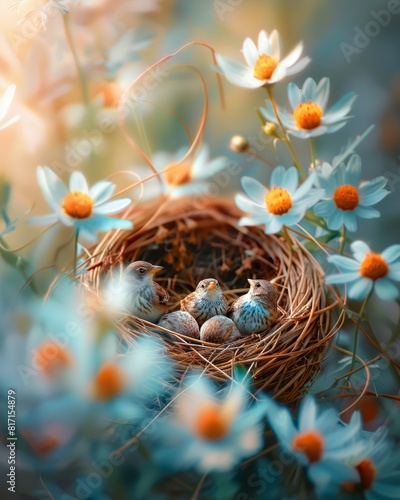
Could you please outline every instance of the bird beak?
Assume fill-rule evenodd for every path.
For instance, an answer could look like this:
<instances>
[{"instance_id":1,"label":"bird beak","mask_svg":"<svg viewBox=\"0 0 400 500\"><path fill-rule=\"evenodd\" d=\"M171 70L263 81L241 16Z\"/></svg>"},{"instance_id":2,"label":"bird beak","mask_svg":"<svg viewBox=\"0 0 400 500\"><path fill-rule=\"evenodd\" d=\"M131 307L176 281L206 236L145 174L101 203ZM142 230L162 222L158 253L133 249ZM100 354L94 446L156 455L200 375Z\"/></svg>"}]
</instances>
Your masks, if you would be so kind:
<instances>
[{"instance_id":1,"label":"bird beak","mask_svg":"<svg viewBox=\"0 0 400 500\"><path fill-rule=\"evenodd\" d=\"M250 285L250 288L254 288L255 284L255 280L249 279L247 280Z\"/></svg>"},{"instance_id":2,"label":"bird beak","mask_svg":"<svg viewBox=\"0 0 400 500\"><path fill-rule=\"evenodd\" d=\"M152 275L157 273L164 269L162 266L153 266L153 268L148 271L148 274Z\"/></svg>"},{"instance_id":3,"label":"bird beak","mask_svg":"<svg viewBox=\"0 0 400 500\"><path fill-rule=\"evenodd\" d=\"M216 288L216 283L214 282L212 282L208 285L207 290L212 290Z\"/></svg>"}]
</instances>

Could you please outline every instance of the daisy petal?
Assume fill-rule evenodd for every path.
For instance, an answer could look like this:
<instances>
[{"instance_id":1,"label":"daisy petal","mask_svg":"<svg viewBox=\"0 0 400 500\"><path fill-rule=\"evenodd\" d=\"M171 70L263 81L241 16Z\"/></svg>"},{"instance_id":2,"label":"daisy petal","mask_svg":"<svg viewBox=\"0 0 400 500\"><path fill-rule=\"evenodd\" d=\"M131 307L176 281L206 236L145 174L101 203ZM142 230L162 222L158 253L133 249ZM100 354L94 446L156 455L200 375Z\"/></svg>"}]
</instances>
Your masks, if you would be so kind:
<instances>
[{"instance_id":1,"label":"daisy petal","mask_svg":"<svg viewBox=\"0 0 400 500\"><path fill-rule=\"evenodd\" d=\"M394 245L390 246L381 253L382 256L388 264L390 264L400 257L400 245Z\"/></svg>"},{"instance_id":2,"label":"daisy petal","mask_svg":"<svg viewBox=\"0 0 400 500\"><path fill-rule=\"evenodd\" d=\"M89 195L94 199L96 204L102 203L108 199L113 195L116 188L116 185L110 182L106 181L101 181L96 183L91 187L89 191Z\"/></svg>"},{"instance_id":3,"label":"daisy petal","mask_svg":"<svg viewBox=\"0 0 400 500\"><path fill-rule=\"evenodd\" d=\"M373 218L379 218L380 216L380 212L374 208L370 207L359 206L355 209L354 213L358 216L362 218L370 219Z\"/></svg>"},{"instance_id":4,"label":"daisy petal","mask_svg":"<svg viewBox=\"0 0 400 500\"><path fill-rule=\"evenodd\" d=\"M357 261L361 262L364 258L366 254L371 252L371 250L368 245L364 242L360 240L358 240L354 242L350 245L353 255Z\"/></svg>"},{"instance_id":5,"label":"daisy petal","mask_svg":"<svg viewBox=\"0 0 400 500\"><path fill-rule=\"evenodd\" d=\"M302 53L303 49L303 44L301 41L285 58L280 61L281 62L279 63L288 68L296 63L300 57Z\"/></svg>"},{"instance_id":6,"label":"daisy petal","mask_svg":"<svg viewBox=\"0 0 400 500\"><path fill-rule=\"evenodd\" d=\"M74 191L79 191L84 193L88 193L89 191L88 185L86 179L82 173L77 171L75 171L71 174L69 184L69 189L71 192Z\"/></svg>"},{"instance_id":7,"label":"daisy petal","mask_svg":"<svg viewBox=\"0 0 400 500\"><path fill-rule=\"evenodd\" d=\"M246 38L243 44L243 48L242 51L246 62L248 66L254 68L255 65L259 57L259 53L256 46L253 41L249 38Z\"/></svg>"},{"instance_id":8,"label":"daisy petal","mask_svg":"<svg viewBox=\"0 0 400 500\"><path fill-rule=\"evenodd\" d=\"M253 178L245 176L241 179L241 183L244 190L249 197L255 202L260 205L264 205L265 201L265 197L269 190L264 186L257 180Z\"/></svg>"},{"instance_id":9,"label":"daisy petal","mask_svg":"<svg viewBox=\"0 0 400 500\"><path fill-rule=\"evenodd\" d=\"M298 62L291 66L286 68L286 76L290 76L298 73L304 70L306 66L308 66L311 61L310 57L305 57L301 59ZM274 74L272 78L271 80L275 79L274 78Z\"/></svg>"},{"instance_id":10,"label":"daisy petal","mask_svg":"<svg viewBox=\"0 0 400 500\"><path fill-rule=\"evenodd\" d=\"M330 275L325 278L325 282L328 284L339 284L350 283L356 281L360 276L358 272L352 272L354 273L349 273Z\"/></svg>"},{"instance_id":11,"label":"daisy petal","mask_svg":"<svg viewBox=\"0 0 400 500\"><path fill-rule=\"evenodd\" d=\"M273 30L270 35L269 39L271 47L271 55L275 60L279 61L280 59L280 55L282 43L280 35L278 31L277 30Z\"/></svg>"},{"instance_id":12,"label":"daisy petal","mask_svg":"<svg viewBox=\"0 0 400 500\"><path fill-rule=\"evenodd\" d=\"M348 294L349 297L356 300L361 300L365 298L371 291L373 287L373 281L367 278L361 277L350 287Z\"/></svg>"},{"instance_id":13,"label":"daisy petal","mask_svg":"<svg viewBox=\"0 0 400 500\"><path fill-rule=\"evenodd\" d=\"M344 256L338 255L333 255L335 256L330 256L327 260L331 263L336 265L340 270L345 271L358 271L359 269L359 263L356 261L350 258Z\"/></svg>"},{"instance_id":14,"label":"daisy petal","mask_svg":"<svg viewBox=\"0 0 400 500\"><path fill-rule=\"evenodd\" d=\"M124 199L120 199L109 201L110 202L105 202L97 206L95 205L93 208L93 212L97 214L109 214L118 212L127 207L131 202L132 201L128 198L122 198Z\"/></svg>"},{"instance_id":15,"label":"daisy petal","mask_svg":"<svg viewBox=\"0 0 400 500\"><path fill-rule=\"evenodd\" d=\"M291 82L288 85L287 90L289 102L293 110L295 110L302 101L302 95L301 91L295 83Z\"/></svg>"},{"instance_id":16,"label":"daisy petal","mask_svg":"<svg viewBox=\"0 0 400 500\"><path fill-rule=\"evenodd\" d=\"M380 279L375 282L375 286L374 288L379 298L383 300L392 300L396 299L399 295L399 291L395 284L392 283L389 279L385 278L386 279Z\"/></svg>"},{"instance_id":17,"label":"daisy petal","mask_svg":"<svg viewBox=\"0 0 400 500\"><path fill-rule=\"evenodd\" d=\"M267 213L265 209L265 208L262 207L241 194L237 194L235 197L235 202L238 207L243 211L249 213L251 213L257 215L262 215Z\"/></svg>"},{"instance_id":18,"label":"daisy petal","mask_svg":"<svg viewBox=\"0 0 400 500\"><path fill-rule=\"evenodd\" d=\"M319 105L322 110L325 110L329 98L330 88L330 82L329 78L324 78L323 77L317 86L317 89L315 102Z\"/></svg>"},{"instance_id":19,"label":"daisy petal","mask_svg":"<svg viewBox=\"0 0 400 500\"><path fill-rule=\"evenodd\" d=\"M262 30L259 34L258 39L258 50L260 54L265 54L271 56L272 50L272 49L268 35L266 31Z\"/></svg>"}]
</instances>

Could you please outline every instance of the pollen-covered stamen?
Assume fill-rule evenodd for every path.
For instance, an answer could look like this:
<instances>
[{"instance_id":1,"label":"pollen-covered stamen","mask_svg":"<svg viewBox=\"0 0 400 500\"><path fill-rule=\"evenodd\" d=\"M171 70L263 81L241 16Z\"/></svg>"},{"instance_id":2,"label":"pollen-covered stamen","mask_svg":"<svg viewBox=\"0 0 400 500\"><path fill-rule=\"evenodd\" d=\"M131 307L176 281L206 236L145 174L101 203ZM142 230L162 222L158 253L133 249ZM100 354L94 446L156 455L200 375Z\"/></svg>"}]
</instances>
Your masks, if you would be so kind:
<instances>
[{"instance_id":1,"label":"pollen-covered stamen","mask_svg":"<svg viewBox=\"0 0 400 500\"><path fill-rule=\"evenodd\" d=\"M227 415L224 407L216 403L208 402L198 410L194 424L194 432L202 439L210 441L217 441L223 439L227 434L230 428L230 420Z\"/></svg>"},{"instance_id":2,"label":"pollen-covered stamen","mask_svg":"<svg viewBox=\"0 0 400 500\"><path fill-rule=\"evenodd\" d=\"M282 188L278 188L274 186L265 196L265 202L268 212L274 215L282 215L288 212L293 206L292 201L291 195L287 190Z\"/></svg>"},{"instance_id":3,"label":"pollen-covered stamen","mask_svg":"<svg viewBox=\"0 0 400 500\"><path fill-rule=\"evenodd\" d=\"M306 103L300 103L294 111L293 114L296 123L299 128L308 130L313 129L319 126L322 118L323 112L319 105L310 100Z\"/></svg>"},{"instance_id":4,"label":"pollen-covered stamen","mask_svg":"<svg viewBox=\"0 0 400 500\"><path fill-rule=\"evenodd\" d=\"M68 351L54 342L43 342L37 349L34 356L36 365L40 366L44 374L49 378L53 377L62 370L67 368L72 365L72 357Z\"/></svg>"},{"instance_id":5,"label":"pollen-covered stamen","mask_svg":"<svg viewBox=\"0 0 400 500\"><path fill-rule=\"evenodd\" d=\"M359 202L359 195L358 190L354 186L348 185L343 185L338 187L335 191L333 196L333 200L337 208L338 208L344 211L352 211L358 206Z\"/></svg>"},{"instance_id":6,"label":"pollen-covered stamen","mask_svg":"<svg viewBox=\"0 0 400 500\"><path fill-rule=\"evenodd\" d=\"M267 80L271 78L278 64L278 61L266 54L261 54L257 60L254 67L253 74L255 78L262 80Z\"/></svg>"},{"instance_id":7,"label":"pollen-covered stamen","mask_svg":"<svg viewBox=\"0 0 400 500\"><path fill-rule=\"evenodd\" d=\"M379 254L371 252L366 254L360 266L359 270L361 275L374 281L383 278L387 275L389 271L389 267L383 257Z\"/></svg>"},{"instance_id":8,"label":"pollen-covered stamen","mask_svg":"<svg viewBox=\"0 0 400 500\"><path fill-rule=\"evenodd\" d=\"M321 458L324 450L324 440L322 436L318 431L314 430L309 430L296 434L292 442L292 446L293 450L299 452L304 453L307 457L310 463L318 462Z\"/></svg>"},{"instance_id":9,"label":"pollen-covered stamen","mask_svg":"<svg viewBox=\"0 0 400 500\"><path fill-rule=\"evenodd\" d=\"M119 366L114 363L109 362L104 364L97 373L94 383L94 393L96 398L102 401L107 401L112 399L123 391L125 384L125 376L123 370Z\"/></svg>"},{"instance_id":10,"label":"pollen-covered stamen","mask_svg":"<svg viewBox=\"0 0 400 500\"><path fill-rule=\"evenodd\" d=\"M176 163L172 163L167 166L163 171L164 177L168 185L172 187L180 186L186 184L191 180L192 170L192 164L188 161L189 162Z\"/></svg>"},{"instance_id":11,"label":"pollen-covered stamen","mask_svg":"<svg viewBox=\"0 0 400 500\"><path fill-rule=\"evenodd\" d=\"M356 466L356 470L358 471L363 489L368 490L371 488L375 478L375 473L376 473L374 465L370 459L364 459Z\"/></svg>"},{"instance_id":12,"label":"pollen-covered stamen","mask_svg":"<svg viewBox=\"0 0 400 500\"><path fill-rule=\"evenodd\" d=\"M62 207L65 213L71 217L77 219L84 219L90 217L92 213L92 208L94 204L93 198L86 193L79 191L72 191L62 200Z\"/></svg>"}]
</instances>

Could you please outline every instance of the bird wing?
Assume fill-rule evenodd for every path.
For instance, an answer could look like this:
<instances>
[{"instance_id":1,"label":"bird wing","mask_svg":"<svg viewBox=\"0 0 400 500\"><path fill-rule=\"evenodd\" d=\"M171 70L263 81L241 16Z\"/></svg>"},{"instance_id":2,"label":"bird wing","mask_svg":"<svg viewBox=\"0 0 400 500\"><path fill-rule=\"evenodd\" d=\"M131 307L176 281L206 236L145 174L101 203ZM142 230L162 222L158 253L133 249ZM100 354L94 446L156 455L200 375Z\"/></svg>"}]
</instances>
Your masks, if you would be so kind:
<instances>
[{"instance_id":1,"label":"bird wing","mask_svg":"<svg viewBox=\"0 0 400 500\"><path fill-rule=\"evenodd\" d=\"M180 304L181 306L181 310L184 311L189 312L188 309L192 301L195 297L195 292L192 292L183 299L182 299Z\"/></svg>"},{"instance_id":2,"label":"bird wing","mask_svg":"<svg viewBox=\"0 0 400 500\"><path fill-rule=\"evenodd\" d=\"M157 283L155 283L157 296L160 304L162 305L166 305L170 304L171 300L169 295L167 291Z\"/></svg>"}]
</instances>

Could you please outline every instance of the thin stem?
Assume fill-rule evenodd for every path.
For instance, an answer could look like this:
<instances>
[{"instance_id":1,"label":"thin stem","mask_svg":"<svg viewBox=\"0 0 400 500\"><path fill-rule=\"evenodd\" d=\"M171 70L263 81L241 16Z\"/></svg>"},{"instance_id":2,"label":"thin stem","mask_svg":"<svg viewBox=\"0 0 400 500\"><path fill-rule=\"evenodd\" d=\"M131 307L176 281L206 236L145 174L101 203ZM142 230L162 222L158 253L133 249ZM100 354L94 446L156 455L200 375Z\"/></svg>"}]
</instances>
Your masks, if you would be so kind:
<instances>
[{"instance_id":1,"label":"thin stem","mask_svg":"<svg viewBox=\"0 0 400 500\"><path fill-rule=\"evenodd\" d=\"M259 160L260 161L264 163L269 167L271 168L275 168L275 165L271 162L260 155L253 149L249 148L247 152L248 155Z\"/></svg>"},{"instance_id":2,"label":"thin stem","mask_svg":"<svg viewBox=\"0 0 400 500\"><path fill-rule=\"evenodd\" d=\"M352 358L349 372L352 372L354 368L357 350L359 331L359 327L363 317L366 306L372 293L372 289L367 296L365 298L361 306L354 333L354 338L353 347Z\"/></svg>"},{"instance_id":3,"label":"thin stem","mask_svg":"<svg viewBox=\"0 0 400 500\"><path fill-rule=\"evenodd\" d=\"M92 108L89 94L87 80L81 64L80 63L78 55L74 41L72 32L69 20L69 12L62 15L63 20L66 38L72 54L77 70L81 86L83 100L90 116Z\"/></svg>"},{"instance_id":4,"label":"thin stem","mask_svg":"<svg viewBox=\"0 0 400 500\"><path fill-rule=\"evenodd\" d=\"M340 247L339 251L340 255L342 255L345 247L346 237L346 228L344 224L342 226L340 240Z\"/></svg>"},{"instance_id":5,"label":"thin stem","mask_svg":"<svg viewBox=\"0 0 400 500\"><path fill-rule=\"evenodd\" d=\"M265 86L275 115L283 135L283 139L287 146L291 154L294 164L298 170L300 174L300 180L304 180L306 176L299 160L284 126L283 125L281 120L279 114L278 108L274 99L271 86Z\"/></svg>"},{"instance_id":6,"label":"thin stem","mask_svg":"<svg viewBox=\"0 0 400 500\"><path fill-rule=\"evenodd\" d=\"M316 165L315 147L312 137L310 137L309 140L310 148L311 164L313 169L315 169Z\"/></svg>"}]
</instances>

